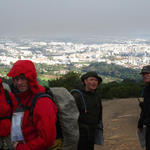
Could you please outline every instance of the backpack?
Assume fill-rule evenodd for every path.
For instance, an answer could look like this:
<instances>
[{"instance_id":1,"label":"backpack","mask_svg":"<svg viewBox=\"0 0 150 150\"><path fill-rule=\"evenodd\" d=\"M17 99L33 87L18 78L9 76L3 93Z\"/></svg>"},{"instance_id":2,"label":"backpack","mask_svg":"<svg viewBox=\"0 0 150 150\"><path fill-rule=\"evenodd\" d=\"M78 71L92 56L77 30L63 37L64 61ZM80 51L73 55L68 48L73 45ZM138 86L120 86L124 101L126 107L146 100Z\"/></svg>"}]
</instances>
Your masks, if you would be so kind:
<instances>
[{"instance_id":1,"label":"backpack","mask_svg":"<svg viewBox=\"0 0 150 150\"><path fill-rule=\"evenodd\" d=\"M33 99L31 103L31 106L29 110L29 115L32 116L33 114L34 107L38 99L42 97L48 97L53 100L53 101L56 105L58 110L57 119L58 121L56 126L57 132L57 137L62 139L62 143L61 148L54 147L53 149L58 150L58 149L65 150L77 150L78 141L79 137L79 131L78 122L79 112L76 105L74 98L67 90L68 89L62 88L57 87L55 88L51 88L47 89L46 87L46 92L44 93L38 93ZM56 140L57 142L57 139Z\"/></svg>"}]
</instances>

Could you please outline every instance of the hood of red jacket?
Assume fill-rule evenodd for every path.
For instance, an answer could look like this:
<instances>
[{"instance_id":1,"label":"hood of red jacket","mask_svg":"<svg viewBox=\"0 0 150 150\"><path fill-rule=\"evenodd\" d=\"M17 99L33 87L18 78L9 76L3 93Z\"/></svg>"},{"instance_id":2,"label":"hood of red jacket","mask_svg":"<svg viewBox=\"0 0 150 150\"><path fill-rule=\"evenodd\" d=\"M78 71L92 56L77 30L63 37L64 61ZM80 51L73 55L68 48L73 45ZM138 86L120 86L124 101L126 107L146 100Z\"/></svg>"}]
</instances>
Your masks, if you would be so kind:
<instances>
[{"instance_id":1,"label":"hood of red jacket","mask_svg":"<svg viewBox=\"0 0 150 150\"><path fill-rule=\"evenodd\" d=\"M44 92L45 90L45 88L38 84L37 79L37 75L35 67L32 61L28 60L18 60L13 66L9 73L6 75L13 78L20 75L20 74L24 74L27 79L28 79L30 88L33 93L35 94L39 92Z\"/></svg>"}]
</instances>

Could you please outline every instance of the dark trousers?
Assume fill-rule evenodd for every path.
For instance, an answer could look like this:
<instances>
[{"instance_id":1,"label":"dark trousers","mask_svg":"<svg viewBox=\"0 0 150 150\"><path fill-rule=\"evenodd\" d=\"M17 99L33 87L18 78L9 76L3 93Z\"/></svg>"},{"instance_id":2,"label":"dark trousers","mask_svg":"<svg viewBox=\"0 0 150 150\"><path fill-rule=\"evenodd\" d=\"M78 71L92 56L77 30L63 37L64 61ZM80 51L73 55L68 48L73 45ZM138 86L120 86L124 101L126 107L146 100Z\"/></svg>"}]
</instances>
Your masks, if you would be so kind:
<instances>
[{"instance_id":1,"label":"dark trousers","mask_svg":"<svg viewBox=\"0 0 150 150\"><path fill-rule=\"evenodd\" d=\"M80 137L78 145L78 150L94 150L94 142L92 141L90 141L86 138L88 137Z\"/></svg>"},{"instance_id":2,"label":"dark trousers","mask_svg":"<svg viewBox=\"0 0 150 150\"><path fill-rule=\"evenodd\" d=\"M81 125L80 123L79 127L80 131L80 135L78 145L78 150L94 150L94 146L95 134L95 129L96 131L95 126L91 126L83 124Z\"/></svg>"},{"instance_id":3,"label":"dark trousers","mask_svg":"<svg viewBox=\"0 0 150 150\"><path fill-rule=\"evenodd\" d=\"M150 150L150 126L147 126L146 129L146 150Z\"/></svg>"}]
</instances>

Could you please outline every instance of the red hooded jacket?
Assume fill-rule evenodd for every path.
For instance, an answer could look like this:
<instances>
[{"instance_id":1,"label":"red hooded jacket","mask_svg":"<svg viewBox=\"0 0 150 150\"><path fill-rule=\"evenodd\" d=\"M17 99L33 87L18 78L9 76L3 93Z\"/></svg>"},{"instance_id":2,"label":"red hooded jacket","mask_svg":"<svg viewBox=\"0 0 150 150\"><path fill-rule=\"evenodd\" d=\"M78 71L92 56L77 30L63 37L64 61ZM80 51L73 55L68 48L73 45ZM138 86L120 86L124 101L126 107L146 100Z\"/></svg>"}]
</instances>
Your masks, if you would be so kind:
<instances>
[{"instance_id":1,"label":"red hooded jacket","mask_svg":"<svg viewBox=\"0 0 150 150\"><path fill-rule=\"evenodd\" d=\"M52 146L56 138L56 117L57 109L55 104L49 98L45 97L41 98L40 97L38 101L37 101L33 111L33 115L31 118L29 115L29 110L25 110L22 123L22 129L24 140L17 145L16 150L46 150L47 148ZM31 60L20 60L15 63L10 71L7 75L13 78L23 73L28 80L29 82L30 90L24 93L22 93L16 94L16 96L19 100L20 103L29 107L30 107L31 103L32 100L35 95L36 94L40 92L45 92L45 88L38 84L37 79L36 81L37 76L35 67Z\"/></svg>"},{"instance_id":2,"label":"red hooded jacket","mask_svg":"<svg viewBox=\"0 0 150 150\"><path fill-rule=\"evenodd\" d=\"M10 104L7 103L5 96L5 94L2 83L2 81L0 78L0 117L1 118L2 117L6 117L11 115L11 111ZM1 120L0 118L0 130L0 136L3 136L4 137L9 135L10 133L11 124L11 120L9 119L3 119ZM16 99L13 94L9 92L8 94L9 94L10 99L12 103L13 109L12 107L13 111L14 111L17 105L17 103Z\"/></svg>"}]
</instances>

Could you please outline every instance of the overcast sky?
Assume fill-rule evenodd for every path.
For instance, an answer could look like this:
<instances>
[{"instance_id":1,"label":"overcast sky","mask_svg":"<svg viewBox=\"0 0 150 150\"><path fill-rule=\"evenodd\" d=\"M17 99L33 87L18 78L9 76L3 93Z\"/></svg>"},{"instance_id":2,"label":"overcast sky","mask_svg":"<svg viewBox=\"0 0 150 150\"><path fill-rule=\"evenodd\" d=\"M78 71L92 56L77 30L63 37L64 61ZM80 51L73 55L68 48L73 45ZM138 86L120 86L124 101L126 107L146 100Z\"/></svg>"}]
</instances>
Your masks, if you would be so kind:
<instances>
[{"instance_id":1,"label":"overcast sky","mask_svg":"<svg viewBox=\"0 0 150 150\"><path fill-rule=\"evenodd\" d=\"M150 34L150 0L0 0L0 34L3 35L19 34L34 35L72 35L76 34L83 35L92 34L96 35L107 34L117 34L121 33L130 34L143 34L147 33Z\"/></svg>"}]
</instances>

